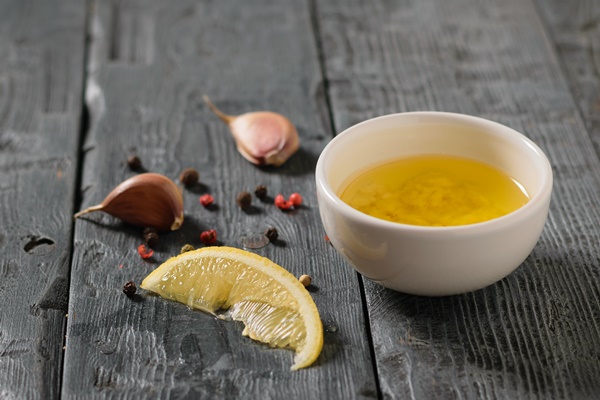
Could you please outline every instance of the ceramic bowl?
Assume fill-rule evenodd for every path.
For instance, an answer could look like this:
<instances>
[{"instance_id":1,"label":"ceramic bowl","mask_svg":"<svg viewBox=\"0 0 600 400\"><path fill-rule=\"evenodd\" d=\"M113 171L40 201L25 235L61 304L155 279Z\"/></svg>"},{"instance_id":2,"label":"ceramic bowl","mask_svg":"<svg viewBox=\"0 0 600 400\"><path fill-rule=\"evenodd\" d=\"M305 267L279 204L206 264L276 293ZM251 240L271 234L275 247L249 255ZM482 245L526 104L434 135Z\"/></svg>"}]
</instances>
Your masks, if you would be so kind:
<instances>
[{"instance_id":1,"label":"ceramic bowl","mask_svg":"<svg viewBox=\"0 0 600 400\"><path fill-rule=\"evenodd\" d=\"M508 275L524 261L537 243L547 217L553 181L552 170L547 157L539 147L525 136L506 126L488 120L466 115L438 112L413 112L388 115L368 120L351 127L334 138L321 153L316 168L316 182L320 215L326 232L334 248L362 275L386 287L409 294L436 296L457 294L479 289L494 283ZM500 169L523 185L530 197L530 201L520 208L502 217L475 224L446 227L426 227L390 222L367 215L349 206L340 199L339 192L351 177L370 167L400 158L425 154L452 155L481 161Z\"/></svg>"}]
</instances>

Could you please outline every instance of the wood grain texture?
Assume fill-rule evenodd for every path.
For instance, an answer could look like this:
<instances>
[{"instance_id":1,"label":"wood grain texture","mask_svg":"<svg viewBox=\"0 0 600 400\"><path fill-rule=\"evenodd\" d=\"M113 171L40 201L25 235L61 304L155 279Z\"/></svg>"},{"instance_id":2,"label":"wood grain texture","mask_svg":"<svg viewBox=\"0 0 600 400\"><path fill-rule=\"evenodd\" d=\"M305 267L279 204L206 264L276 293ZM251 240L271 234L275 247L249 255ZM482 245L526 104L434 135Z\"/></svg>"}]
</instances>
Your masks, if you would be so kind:
<instances>
[{"instance_id":1,"label":"wood grain texture","mask_svg":"<svg viewBox=\"0 0 600 400\"><path fill-rule=\"evenodd\" d=\"M597 152L600 152L600 2L592 0L581 0L566 2L551 0L535 0L541 18L547 27L549 37L555 48L573 97L589 132Z\"/></svg>"},{"instance_id":2,"label":"wood grain texture","mask_svg":"<svg viewBox=\"0 0 600 400\"><path fill-rule=\"evenodd\" d=\"M424 298L400 294L366 281L365 286L381 390L384 398L595 398L600 391L600 323L597 304L600 297L600 233L597 228L600 213L598 194L600 165L585 124L572 97L554 51L533 4L526 1L432 1L398 1L320 1L317 8L327 78L336 131L373 116L402 111L437 110L471 114L501 122L529 136L546 151L554 168L555 184L549 221L536 248L519 269L497 284L471 294L441 298Z\"/></svg>"},{"instance_id":3,"label":"wood grain texture","mask_svg":"<svg viewBox=\"0 0 600 400\"><path fill-rule=\"evenodd\" d=\"M144 262L135 251L141 240L141 229L129 227L103 214L92 215L76 222L63 391L64 398L371 398L377 396L358 279L326 242L317 211L313 173L318 154L331 136L308 5L303 2L254 2L132 1L96 2L92 10L90 62L86 95L91 124L86 143L82 184L83 208L99 202L117 183L133 175L124 162L129 153L138 153L146 170L162 173L174 179L188 166L199 170L202 184L184 191L186 220L181 230L163 235L152 261ZM292 351L271 349L241 336L242 326L142 293L130 300L121 291L123 284L131 279L138 283L160 262L177 253L186 242L200 247L199 232L216 228L220 243L240 247L242 236L262 231L271 226L278 227L281 241L256 252L267 256L296 275L311 273L316 290L312 292L326 329L324 350L314 367L291 373ZM254 167L239 155L227 127L201 102L205 93L226 113L235 114L264 109L282 113L297 125L301 139L301 150L279 169ZM266 184L270 194L300 192L306 201L301 209L287 214L255 199L252 212L242 212L234 202L238 191L252 191L257 184ZM217 201L214 209L205 209L197 202L201 193L211 192Z\"/></svg>"},{"instance_id":4,"label":"wood grain texture","mask_svg":"<svg viewBox=\"0 0 600 400\"><path fill-rule=\"evenodd\" d=\"M62 352L68 297L68 283L77 160L82 97L85 19L84 5L77 1L9 1L0 1L0 305L0 398L57 399L60 389Z\"/></svg>"}]
</instances>

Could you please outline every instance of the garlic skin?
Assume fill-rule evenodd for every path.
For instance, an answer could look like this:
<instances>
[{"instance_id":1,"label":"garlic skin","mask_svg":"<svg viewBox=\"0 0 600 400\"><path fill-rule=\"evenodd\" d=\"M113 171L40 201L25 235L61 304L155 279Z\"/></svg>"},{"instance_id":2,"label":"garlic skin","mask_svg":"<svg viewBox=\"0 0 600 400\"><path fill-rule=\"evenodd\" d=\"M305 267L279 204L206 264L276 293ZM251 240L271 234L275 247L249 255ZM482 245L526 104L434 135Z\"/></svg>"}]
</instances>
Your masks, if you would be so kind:
<instances>
[{"instance_id":1,"label":"garlic skin","mask_svg":"<svg viewBox=\"0 0 600 400\"><path fill-rule=\"evenodd\" d=\"M129 178L114 188L99 205L90 207L75 214L74 218L96 211L103 211L123 221L137 226L154 228L160 231L176 230L180 228L184 220L183 203L183 198L180 190L174 182L165 176L157 173L144 173Z\"/></svg>"},{"instance_id":2,"label":"garlic skin","mask_svg":"<svg viewBox=\"0 0 600 400\"><path fill-rule=\"evenodd\" d=\"M253 164L260 165L270 165L279 166L286 162L299 148L299 137L296 129L289 119L278 113L266 111L250 112L237 116L228 115L223 113L212 103L208 97L204 95L204 100L210 109L222 120L228 125L235 140L237 148L241 155Z\"/></svg>"}]
</instances>

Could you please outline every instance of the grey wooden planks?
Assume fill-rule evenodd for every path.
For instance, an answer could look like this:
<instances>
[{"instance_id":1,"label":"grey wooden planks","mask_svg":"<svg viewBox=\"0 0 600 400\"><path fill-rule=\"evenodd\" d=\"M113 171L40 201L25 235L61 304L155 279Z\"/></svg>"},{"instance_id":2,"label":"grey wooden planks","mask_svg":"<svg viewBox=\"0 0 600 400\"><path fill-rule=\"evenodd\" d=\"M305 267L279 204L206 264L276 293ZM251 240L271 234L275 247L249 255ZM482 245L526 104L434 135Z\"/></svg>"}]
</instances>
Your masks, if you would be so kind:
<instances>
[{"instance_id":1,"label":"grey wooden planks","mask_svg":"<svg viewBox=\"0 0 600 400\"><path fill-rule=\"evenodd\" d=\"M142 397L239 398L377 397L357 274L340 266L341 259L325 241L318 215L313 179L316 157L331 135L309 11L307 3L255 1L250 4L233 1L206 2L132 1L94 2L92 10L90 59L86 98L90 111L91 127L86 141L82 183L83 207L98 203L117 183L134 174L123 162L130 153L138 153L146 170L162 173L174 179L184 167L196 167L201 175L201 185L184 191L186 220L182 229L163 236L151 263L141 260L135 249L141 242L141 230L126 226L105 215L92 215L76 223L63 386L63 397L138 398ZM314 367L291 373L292 351L269 349L241 336L241 325L223 321L181 305L143 294L130 299L121 292L122 284L133 278L137 283L167 257L177 254L184 243L200 246L199 233L205 229L217 229L220 243L240 247L242 235L260 232L270 226L278 227L282 241L258 251L298 275L310 273L318 290L312 292L326 328L324 351ZM302 149L280 169L253 167L239 155L225 125L209 112L201 100L205 93L226 113L234 114L263 109L277 111L289 117L299 129ZM254 200L254 211L246 214L235 205L235 196L242 190L252 191L257 184L267 184L270 194L298 192L305 196L305 206L296 212L284 213L269 204ZM218 206L211 210L204 209L197 200L204 191L214 194Z\"/></svg>"},{"instance_id":2,"label":"grey wooden planks","mask_svg":"<svg viewBox=\"0 0 600 400\"><path fill-rule=\"evenodd\" d=\"M592 0L581 0L566 2L554 0L535 0L541 18L547 27L548 35L555 48L566 79L570 87L573 98L590 133L597 152L600 151L600 27L600 2Z\"/></svg>"},{"instance_id":3,"label":"grey wooden planks","mask_svg":"<svg viewBox=\"0 0 600 400\"><path fill-rule=\"evenodd\" d=\"M507 2L457 0L453 2L317 2L318 30L312 33L308 4L238 4L233 2L160 4L131 1L94 3L87 101L92 111L92 126L83 149L86 153L82 189L84 205L96 204L116 183L133 174L123 163L128 153L139 153L146 168L175 178L182 168L192 165L201 171L203 185L185 192L187 220L183 230L163 237L153 263L142 262L134 250L141 241L141 232L100 214L77 223L64 397L337 397L376 397L376 393L356 276L322 239L311 175L316 157L331 134L313 35L321 43L336 131L374 115L400 111L434 109L474 114L503 122L532 137L547 151L555 168L556 186L549 224L535 252L515 274L488 289L462 296L428 299L399 294L365 281L381 391L386 398L518 397L594 397L599 390L598 261L598 166L597 109L597 2L583 1L566 4L557 1ZM0 1L0 301L0 397L58 398L71 245L71 218L76 177L84 36L85 2ZM258 250L298 274L310 272L320 290L313 293L327 329L325 350L315 369L290 374L291 352L269 350L239 336L242 328L152 297L125 298L119 288L129 279L139 280L187 241L199 246L198 232L217 227L222 243L239 246L241 236L273 225L280 229L284 246ZM261 108L283 112L299 125L303 141L303 151L279 171L251 167L236 153L226 128L201 103L205 92L225 111L234 114ZM256 214L244 214L234 204L235 193L265 182L272 193L298 191L305 195L307 208L288 215L255 200ZM197 197L208 190L217 197L218 208L212 212L198 206Z\"/></svg>"},{"instance_id":4,"label":"grey wooden planks","mask_svg":"<svg viewBox=\"0 0 600 400\"><path fill-rule=\"evenodd\" d=\"M396 293L366 281L365 287L381 389L384 398L591 398L600 391L600 327L597 315L600 281L598 259L600 248L598 194L600 165L584 123L567 86L556 54L533 5L526 1L478 1L474 0L411 2L379 1L368 2L322 1L317 6L325 66L336 131L372 116L401 111L436 110L466 113L492 119L508 125L532 138L549 154L555 173L555 186L549 222L538 245L526 262L506 279L483 290L466 295L443 298L420 298Z\"/></svg>"},{"instance_id":5,"label":"grey wooden planks","mask_svg":"<svg viewBox=\"0 0 600 400\"><path fill-rule=\"evenodd\" d=\"M0 398L50 399L59 397L65 321L67 308L73 208L77 170L77 160L82 99L85 29L85 8L83 3L75 0L59 1L38 0L0 1L0 253L0 386Z\"/></svg>"}]
</instances>

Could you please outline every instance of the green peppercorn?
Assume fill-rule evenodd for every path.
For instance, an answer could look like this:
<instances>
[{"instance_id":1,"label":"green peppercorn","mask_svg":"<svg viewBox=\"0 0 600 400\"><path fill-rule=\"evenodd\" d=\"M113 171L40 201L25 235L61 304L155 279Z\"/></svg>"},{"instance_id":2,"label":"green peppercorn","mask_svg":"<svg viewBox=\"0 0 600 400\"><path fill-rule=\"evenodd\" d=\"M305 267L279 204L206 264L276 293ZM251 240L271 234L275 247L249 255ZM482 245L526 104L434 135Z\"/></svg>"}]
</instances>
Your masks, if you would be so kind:
<instances>
[{"instance_id":1,"label":"green peppercorn","mask_svg":"<svg viewBox=\"0 0 600 400\"><path fill-rule=\"evenodd\" d=\"M191 251L195 250L195 247L193 245L189 244L186 244L181 248L180 253L181 254Z\"/></svg>"}]
</instances>

